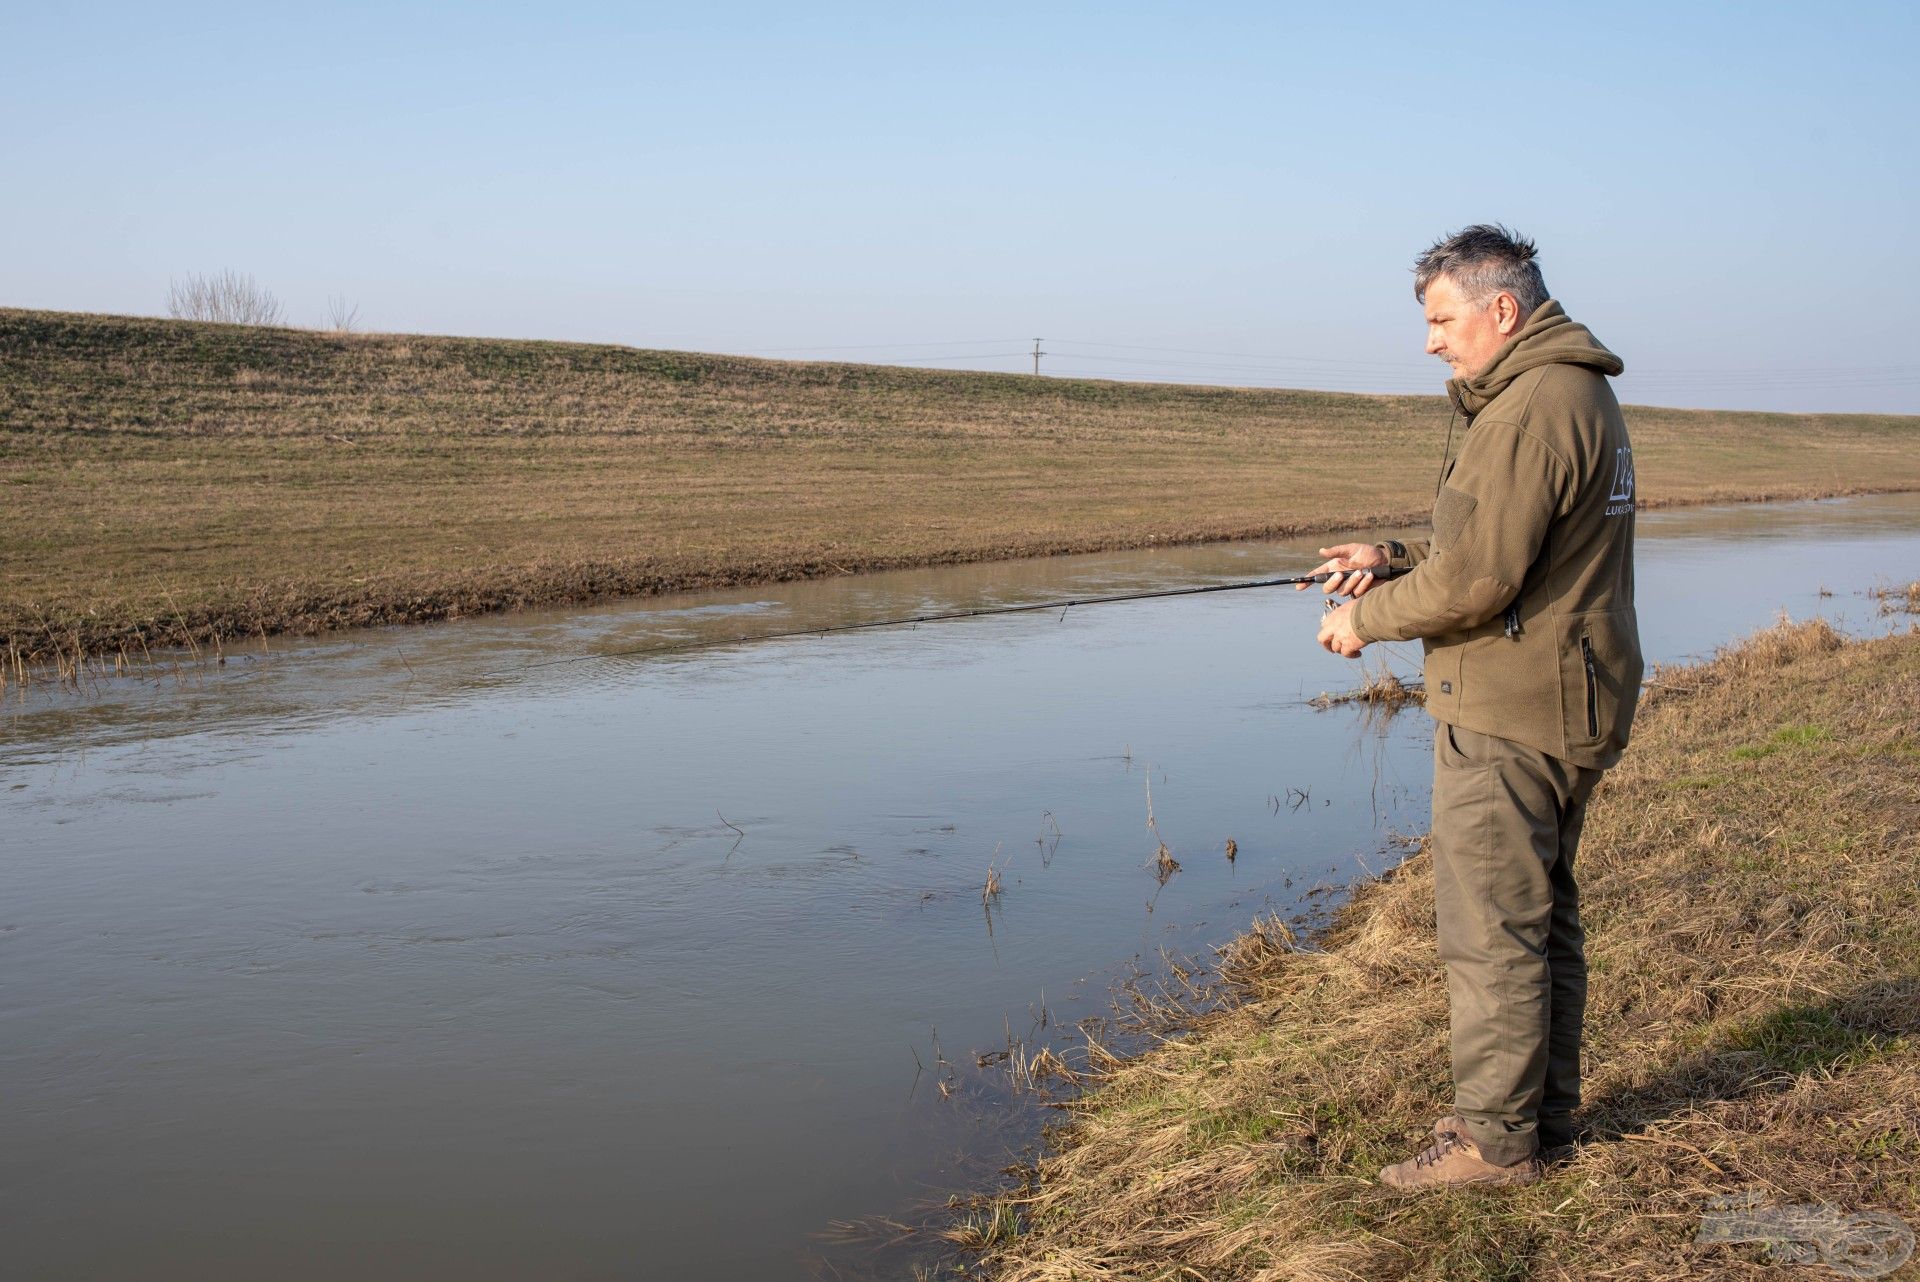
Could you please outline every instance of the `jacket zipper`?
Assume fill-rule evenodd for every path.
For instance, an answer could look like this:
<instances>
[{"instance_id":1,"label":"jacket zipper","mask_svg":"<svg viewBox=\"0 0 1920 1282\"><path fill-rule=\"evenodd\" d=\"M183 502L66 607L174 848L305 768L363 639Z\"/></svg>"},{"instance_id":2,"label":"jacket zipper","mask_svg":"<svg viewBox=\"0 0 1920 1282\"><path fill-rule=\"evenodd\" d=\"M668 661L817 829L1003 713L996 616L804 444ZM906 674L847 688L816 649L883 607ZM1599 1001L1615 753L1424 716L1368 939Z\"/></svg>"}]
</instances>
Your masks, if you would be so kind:
<instances>
[{"instance_id":1,"label":"jacket zipper","mask_svg":"<svg viewBox=\"0 0 1920 1282\"><path fill-rule=\"evenodd\" d=\"M1590 738L1598 738L1596 690L1596 667L1594 655L1589 635L1583 635L1581 641L1586 679L1586 703L1588 734Z\"/></svg>"}]
</instances>

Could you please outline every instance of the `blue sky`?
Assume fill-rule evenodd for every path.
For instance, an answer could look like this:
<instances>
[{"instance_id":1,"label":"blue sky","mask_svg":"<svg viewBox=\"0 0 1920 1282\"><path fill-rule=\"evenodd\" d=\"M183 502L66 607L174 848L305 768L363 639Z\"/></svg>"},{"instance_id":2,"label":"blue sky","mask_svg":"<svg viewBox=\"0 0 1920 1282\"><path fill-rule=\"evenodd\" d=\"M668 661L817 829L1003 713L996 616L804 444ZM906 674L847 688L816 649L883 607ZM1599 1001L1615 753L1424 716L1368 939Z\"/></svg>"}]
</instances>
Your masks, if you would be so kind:
<instances>
[{"instance_id":1,"label":"blue sky","mask_svg":"<svg viewBox=\"0 0 1920 1282\"><path fill-rule=\"evenodd\" d=\"M1536 237L1553 294L1627 360L1623 398L1670 405L1920 412L1920 244L1920 97L1912 70L1920 19L1899 5L1293 6L1273 4L1000 6L716 5L9 6L0 12L1 305L162 314L171 277L233 266L276 291L296 323L319 324L330 293L353 298L371 329L593 340L691 349L1020 369L1037 334L1052 373L1388 391L1437 391L1447 371L1428 356L1407 267L1433 237L1470 222L1501 220Z\"/></svg>"}]
</instances>

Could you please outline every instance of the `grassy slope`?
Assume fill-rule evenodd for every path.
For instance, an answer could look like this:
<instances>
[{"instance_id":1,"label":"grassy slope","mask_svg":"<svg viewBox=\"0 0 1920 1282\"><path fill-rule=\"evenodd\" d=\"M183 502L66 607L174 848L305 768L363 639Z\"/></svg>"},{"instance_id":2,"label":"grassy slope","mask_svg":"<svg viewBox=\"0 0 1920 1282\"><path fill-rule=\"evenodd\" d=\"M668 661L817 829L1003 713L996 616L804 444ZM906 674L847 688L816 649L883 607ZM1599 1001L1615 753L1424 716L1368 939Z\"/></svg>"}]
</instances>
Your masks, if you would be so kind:
<instances>
[{"instance_id":1,"label":"grassy slope","mask_svg":"<svg viewBox=\"0 0 1920 1282\"><path fill-rule=\"evenodd\" d=\"M231 635L441 617L518 605L900 565L1294 531L1347 529L1417 518L1426 509L1446 415L1440 399L1150 385L711 356L587 345L253 329L161 320L0 310L0 635L27 653L179 640L183 630ZM1634 410L1641 490L1652 502L1920 487L1915 419Z\"/></svg>"},{"instance_id":2,"label":"grassy slope","mask_svg":"<svg viewBox=\"0 0 1920 1282\"><path fill-rule=\"evenodd\" d=\"M1450 1101L1444 973L1433 946L1430 858L1424 851L1353 894L1316 950L1300 949L1284 925L1262 921L1223 951L1223 972L1240 986L1240 1005L1202 1018L1193 1033L1116 1068L1072 1105L1070 1126L1029 1187L973 1219L989 1239L988 1272L1005 1282L1065 1279L1423 1279L1802 1276L1807 1267L1768 1262L1759 1247L1695 1244L1711 1196L1757 1190L1768 1202L1890 1212L1920 1228L1920 724L1920 634L1846 643L1819 622L1775 627L1704 666L1659 673L1628 756L1596 793L1580 857L1591 969L1584 1148L1537 1186L1508 1192L1460 1191L1405 1201L1372 1182L1378 1167L1409 1155Z\"/></svg>"}]
</instances>

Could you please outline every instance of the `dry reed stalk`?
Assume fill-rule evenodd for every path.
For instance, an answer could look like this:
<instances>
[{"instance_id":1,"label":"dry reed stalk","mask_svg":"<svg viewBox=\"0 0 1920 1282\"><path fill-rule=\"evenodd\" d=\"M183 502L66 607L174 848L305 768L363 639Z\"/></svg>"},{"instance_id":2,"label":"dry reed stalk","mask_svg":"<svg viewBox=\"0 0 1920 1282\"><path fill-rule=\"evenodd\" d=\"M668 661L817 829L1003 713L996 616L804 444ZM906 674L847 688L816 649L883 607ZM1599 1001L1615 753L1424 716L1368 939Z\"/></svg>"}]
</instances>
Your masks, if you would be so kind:
<instances>
[{"instance_id":1,"label":"dry reed stalk","mask_svg":"<svg viewBox=\"0 0 1920 1282\"><path fill-rule=\"evenodd\" d=\"M1056 853L1063 835L1052 812L1047 810L1043 815L1040 833L1036 836L1035 841L1040 850L1043 863L1049 863L1052 856Z\"/></svg>"},{"instance_id":2,"label":"dry reed stalk","mask_svg":"<svg viewBox=\"0 0 1920 1282\"><path fill-rule=\"evenodd\" d=\"M1153 864L1158 884L1163 887L1172 876L1179 871L1181 866L1175 858L1157 826L1151 792L1150 769L1145 780L1146 802L1146 826L1156 839L1157 847L1153 857Z\"/></svg>"},{"instance_id":3,"label":"dry reed stalk","mask_svg":"<svg viewBox=\"0 0 1920 1282\"><path fill-rule=\"evenodd\" d=\"M1041 1090L1046 1081L1056 1080L1072 1085L1078 1083L1079 1075L1048 1046L1042 1046L1036 1053L1024 1057L1019 1067L1019 1075L1029 1091Z\"/></svg>"},{"instance_id":4,"label":"dry reed stalk","mask_svg":"<svg viewBox=\"0 0 1920 1282\"><path fill-rule=\"evenodd\" d=\"M200 662L200 652L191 627L175 601L170 588L163 587L163 592L176 617L180 631L195 661Z\"/></svg>"},{"instance_id":5,"label":"dry reed stalk","mask_svg":"<svg viewBox=\"0 0 1920 1282\"><path fill-rule=\"evenodd\" d=\"M992 901L1002 892L1002 879L1000 870L994 862L1000 854L1001 844L997 842L993 856L991 856L982 895L983 904L991 905Z\"/></svg>"}]
</instances>

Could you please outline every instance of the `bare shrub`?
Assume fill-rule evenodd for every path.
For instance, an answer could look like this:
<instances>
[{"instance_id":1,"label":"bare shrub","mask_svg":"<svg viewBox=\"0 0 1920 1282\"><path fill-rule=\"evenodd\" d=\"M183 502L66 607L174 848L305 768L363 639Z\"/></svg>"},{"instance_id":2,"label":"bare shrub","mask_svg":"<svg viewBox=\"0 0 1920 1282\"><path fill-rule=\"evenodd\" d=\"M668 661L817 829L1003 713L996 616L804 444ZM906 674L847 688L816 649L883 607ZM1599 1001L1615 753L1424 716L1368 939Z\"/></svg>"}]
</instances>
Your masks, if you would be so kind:
<instances>
[{"instance_id":1,"label":"bare shrub","mask_svg":"<svg viewBox=\"0 0 1920 1282\"><path fill-rule=\"evenodd\" d=\"M247 273L226 269L211 275L189 273L184 279L170 282L169 313L173 318L248 325L270 326L283 323L284 313L279 300Z\"/></svg>"},{"instance_id":2,"label":"bare shrub","mask_svg":"<svg viewBox=\"0 0 1920 1282\"><path fill-rule=\"evenodd\" d=\"M329 295L327 306L327 328L336 333L352 333L359 327L359 310L357 304L351 302L343 295Z\"/></svg>"}]
</instances>

